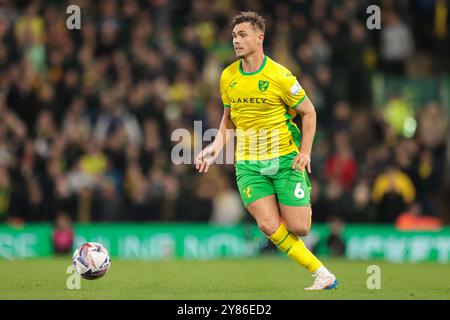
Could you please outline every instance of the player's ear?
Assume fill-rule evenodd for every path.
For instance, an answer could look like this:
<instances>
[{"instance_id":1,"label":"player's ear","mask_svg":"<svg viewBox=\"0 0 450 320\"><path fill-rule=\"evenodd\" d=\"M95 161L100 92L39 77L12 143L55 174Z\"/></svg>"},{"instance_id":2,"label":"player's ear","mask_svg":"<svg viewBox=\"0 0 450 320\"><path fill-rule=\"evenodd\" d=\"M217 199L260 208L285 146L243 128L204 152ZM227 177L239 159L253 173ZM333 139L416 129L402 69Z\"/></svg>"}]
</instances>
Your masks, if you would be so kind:
<instances>
[{"instance_id":1,"label":"player's ear","mask_svg":"<svg viewBox=\"0 0 450 320\"><path fill-rule=\"evenodd\" d=\"M259 33L257 37L258 37L258 45L263 43L264 37L264 33Z\"/></svg>"}]
</instances>

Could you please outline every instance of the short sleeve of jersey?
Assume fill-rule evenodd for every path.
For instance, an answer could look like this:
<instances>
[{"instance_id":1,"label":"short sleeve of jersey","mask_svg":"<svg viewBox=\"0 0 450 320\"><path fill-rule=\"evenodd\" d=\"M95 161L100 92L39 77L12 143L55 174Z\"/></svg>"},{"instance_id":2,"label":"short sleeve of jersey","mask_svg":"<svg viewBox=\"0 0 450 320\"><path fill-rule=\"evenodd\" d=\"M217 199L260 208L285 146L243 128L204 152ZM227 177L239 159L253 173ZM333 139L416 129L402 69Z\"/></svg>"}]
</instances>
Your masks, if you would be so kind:
<instances>
[{"instance_id":1,"label":"short sleeve of jersey","mask_svg":"<svg viewBox=\"0 0 450 320\"><path fill-rule=\"evenodd\" d=\"M288 71L280 75L281 79L280 84L281 82L282 99L285 104L291 109L297 107L306 97L305 91L300 84L295 76L290 72Z\"/></svg>"},{"instance_id":2,"label":"short sleeve of jersey","mask_svg":"<svg viewBox=\"0 0 450 320\"><path fill-rule=\"evenodd\" d=\"M225 72L222 72L220 80L220 92L223 105L225 108L229 108L231 105L230 99L229 99L227 91L228 86L227 85L227 78Z\"/></svg>"}]
</instances>

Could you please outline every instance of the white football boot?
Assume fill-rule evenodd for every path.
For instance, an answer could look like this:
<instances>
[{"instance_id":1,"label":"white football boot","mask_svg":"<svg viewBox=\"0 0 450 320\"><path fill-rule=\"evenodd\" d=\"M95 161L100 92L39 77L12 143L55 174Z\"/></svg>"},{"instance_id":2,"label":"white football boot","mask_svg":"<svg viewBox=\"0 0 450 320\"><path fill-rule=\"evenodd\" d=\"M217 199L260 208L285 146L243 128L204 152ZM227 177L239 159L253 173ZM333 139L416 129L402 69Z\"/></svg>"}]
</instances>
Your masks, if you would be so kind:
<instances>
[{"instance_id":1,"label":"white football boot","mask_svg":"<svg viewBox=\"0 0 450 320\"><path fill-rule=\"evenodd\" d=\"M318 290L322 290L337 289L338 283L338 282L335 276L331 274L332 275L326 275L320 274L318 275L313 275L315 278L313 285L310 287L304 289L307 290L314 291Z\"/></svg>"}]
</instances>

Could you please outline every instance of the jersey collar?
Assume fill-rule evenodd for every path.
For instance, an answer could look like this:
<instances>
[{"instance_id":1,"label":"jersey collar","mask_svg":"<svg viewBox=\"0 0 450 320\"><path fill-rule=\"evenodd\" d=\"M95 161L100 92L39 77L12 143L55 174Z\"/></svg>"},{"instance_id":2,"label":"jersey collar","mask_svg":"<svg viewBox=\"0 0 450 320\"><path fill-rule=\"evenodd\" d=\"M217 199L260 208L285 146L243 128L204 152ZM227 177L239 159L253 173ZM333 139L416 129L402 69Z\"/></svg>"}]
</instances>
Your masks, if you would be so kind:
<instances>
[{"instance_id":1,"label":"jersey collar","mask_svg":"<svg viewBox=\"0 0 450 320\"><path fill-rule=\"evenodd\" d=\"M253 72L248 72L248 73L243 71L242 66L242 59L240 60L239 65L239 70L241 74L246 76L253 75L260 73L266 64L267 58L267 57L265 54L263 61L263 62L258 70Z\"/></svg>"}]
</instances>

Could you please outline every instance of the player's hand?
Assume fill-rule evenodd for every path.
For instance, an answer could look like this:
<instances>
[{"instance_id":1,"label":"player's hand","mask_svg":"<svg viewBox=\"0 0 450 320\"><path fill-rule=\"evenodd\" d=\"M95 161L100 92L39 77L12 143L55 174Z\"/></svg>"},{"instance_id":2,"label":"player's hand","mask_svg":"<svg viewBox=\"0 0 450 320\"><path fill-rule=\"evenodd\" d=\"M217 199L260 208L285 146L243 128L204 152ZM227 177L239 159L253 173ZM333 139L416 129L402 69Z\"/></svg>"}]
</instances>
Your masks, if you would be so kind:
<instances>
[{"instance_id":1,"label":"player's hand","mask_svg":"<svg viewBox=\"0 0 450 320\"><path fill-rule=\"evenodd\" d=\"M309 154L304 153L300 152L294 159L293 163L292 164L292 168L296 170L298 172L299 170L303 170L302 171L306 168L308 173L311 173L311 159Z\"/></svg>"},{"instance_id":2,"label":"player's hand","mask_svg":"<svg viewBox=\"0 0 450 320\"><path fill-rule=\"evenodd\" d=\"M195 160L196 168L199 172L200 173L205 173L207 172L209 167L214 161L217 155L217 153L213 145L210 145L203 149L197 156Z\"/></svg>"}]
</instances>

